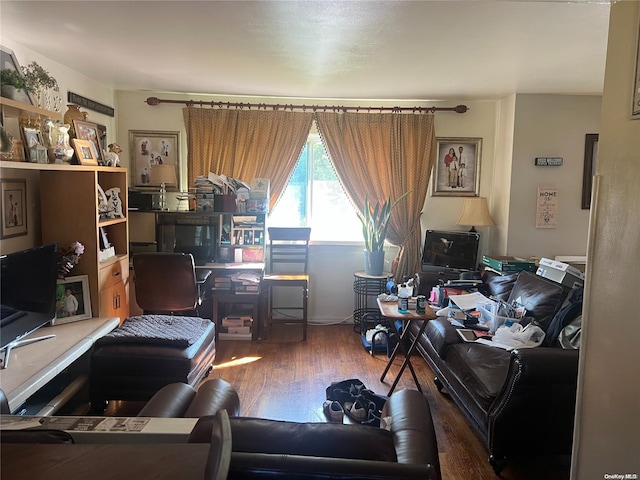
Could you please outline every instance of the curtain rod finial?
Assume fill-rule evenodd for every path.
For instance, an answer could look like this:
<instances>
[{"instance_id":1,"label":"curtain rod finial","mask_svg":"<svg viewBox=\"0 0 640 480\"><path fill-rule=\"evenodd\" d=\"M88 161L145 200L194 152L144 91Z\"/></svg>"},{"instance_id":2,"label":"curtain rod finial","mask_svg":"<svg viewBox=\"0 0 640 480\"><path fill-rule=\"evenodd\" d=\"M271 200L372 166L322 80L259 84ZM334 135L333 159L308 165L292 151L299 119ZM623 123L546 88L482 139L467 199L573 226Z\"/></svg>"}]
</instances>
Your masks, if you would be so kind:
<instances>
[{"instance_id":1,"label":"curtain rod finial","mask_svg":"<svg viewBox=\"0 0 640 480\"><path fill-rule=\"evenodd\" d=\"M469 110L467 106L465 105L459 105L455 107L455 112L458 113L464 113L468 111Z\"/></svg>"},{"instance_id":2,"label":"curtain rod finial","mask_svg":"<svg viewBox=\"0 0 640 480\"><path fill-rule=\"evenodd\" d=\"M147 104L153 106L155 106L159 104L160 102L160 100L156 97L148 97L146 101Z\"/></svg>"}]
</instances>

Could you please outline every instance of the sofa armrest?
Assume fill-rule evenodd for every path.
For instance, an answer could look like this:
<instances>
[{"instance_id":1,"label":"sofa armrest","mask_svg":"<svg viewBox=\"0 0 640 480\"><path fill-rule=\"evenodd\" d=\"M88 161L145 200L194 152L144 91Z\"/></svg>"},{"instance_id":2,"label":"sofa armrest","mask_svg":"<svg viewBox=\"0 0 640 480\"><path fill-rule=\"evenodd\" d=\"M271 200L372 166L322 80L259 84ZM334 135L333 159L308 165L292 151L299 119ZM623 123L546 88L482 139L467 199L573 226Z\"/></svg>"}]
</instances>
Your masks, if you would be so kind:
<instances>
[{"instance_id":1,"label":"sofa armrest","mask_svg":"<svg viewBox=\"0 0 640 480\"><path fill-rule=\"evenodd\" d=\"M455 328L446 317L437 317L437 318L429 321L426 326L424 335L427 337L440 358L445 359L446 357L446 350L449 345L461 343L462 341ZM416 331L413 332L415 336L418 330L416 326ZM416 324L414 321L411 325Z\"/></svg>"},{"instance_id":2,"label":"sofa armrest","mask_svg":"<svg viewBox=\"0 0 640 480\"><path fill-rule=\"evenodd\" d=\"M522 445L537 445L540 454L566 454L571 452L576 395L579 351L575 350L565 350L557 348L539 347L514 350L511 355L509 368L504 386L489 410L488 440L490 452L495 455L503 455L518 452Z\"/></svg>"},{"instance_id":3,"label":"sofa armrest","mask_svg":"<svg viewBox=\"0 0 640 480\"><path fill-rule=\"evenodd\" d=\"M352 479L381 480L385 479L412 480L438 480L442 477L432 465L410 464L402 464L391 462L351 459L318 457L291 455L237 452L232 452L229 478L243 478L252 479L267 478L272 479L293 478L297 480L326 479Z\"/></svg>"}]
</instances>

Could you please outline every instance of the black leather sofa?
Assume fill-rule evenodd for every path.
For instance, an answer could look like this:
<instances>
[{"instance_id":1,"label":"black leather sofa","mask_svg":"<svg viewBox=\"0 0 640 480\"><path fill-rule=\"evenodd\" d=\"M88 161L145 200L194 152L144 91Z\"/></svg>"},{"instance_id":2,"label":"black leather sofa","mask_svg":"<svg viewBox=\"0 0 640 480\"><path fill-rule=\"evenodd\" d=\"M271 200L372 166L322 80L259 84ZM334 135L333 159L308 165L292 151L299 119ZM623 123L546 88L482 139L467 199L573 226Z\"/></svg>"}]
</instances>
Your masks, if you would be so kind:
<instances>
[{"instance_id":1,"label":"black leather sofa","mask_svg":"<svg viewBox=\"0 0 640 480\"><path fill-rule=\"evenodd\" d=\"M419 479L440 480L440 472L437 443L429 406L425 398L417 390L403 390L395 392L386 403L382 415L390 418L390 430L357 424L306 423L233 416L240 413L239 400L232 387L223 380L215 379L204 382L196 392L192 387L180 383L165 386L153 396L138 416L171 417L199 417L198 421L188 439L189 442L206 443L211 441L212 428L217 410L224 407L230 414L232 452L229 479L284 478L309 479Z\"/></svg>"},{"instance_id":2,"label":"black leather sofa","mask_svg":"<svg viewBox=\"0 0 640 480\"><path fill-rule=\"evenodd\" d=\"M417 349L434 372L436 385L441 392L444 388L486 444L489 451L489 461L498 474L504 466L508 456L571 454L578 366L578 350L566 350L555 346L555 341L544 342L553 345L517 349L510 351L482 344L463 342L447 318L440 317L429 322L419 341ZM547 332L567 296L568 290L559 285L527 271L505 276L485 274L484 294L497 296L508 301L521 297L528 314ZM417 327L410 331L415 338Z\"/></svg>"}]
</instances>

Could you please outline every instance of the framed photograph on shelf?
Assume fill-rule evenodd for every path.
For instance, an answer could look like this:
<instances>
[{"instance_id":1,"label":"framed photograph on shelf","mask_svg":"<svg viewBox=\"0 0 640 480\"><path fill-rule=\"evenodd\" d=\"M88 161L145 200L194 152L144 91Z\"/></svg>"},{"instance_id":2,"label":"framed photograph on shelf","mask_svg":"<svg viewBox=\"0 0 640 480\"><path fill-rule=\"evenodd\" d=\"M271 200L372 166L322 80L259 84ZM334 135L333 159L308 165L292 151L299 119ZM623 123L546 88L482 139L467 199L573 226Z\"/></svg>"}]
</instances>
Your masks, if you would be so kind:
<instances>
[{"instance_id":1,"label":"framed photograph on shelf","mask_svg":"<svg viewBox=\"0 0 640 480\"><path fill-rule=\"evenodd\" d=\"M92 318L88 275L81 275L79 276L74 276L63 279L58 279L58 283L56 293L56 317L52 322L53 325L57 325Z\"/></svg>"},{"instance_id":2,"label":"framed photograph on shelf","mask_svg":"<svg viewBox=\"0 0 640 480\"><path fill-rule=\"evenodd\" d=\"M4 178L0 180L0 209L1 213L0 232L0 238L4 239L18 236L27 235L28 231L27 222L26 193L26 179L18 179Z\"/></svg>"},{"instance_id":3,"label":"framed photograph on shelf","mask_svg":"<svg viewBox=\"0 0 640 480\"><path fill-rule=\"evenodd\" d=\"M437 156L432 175L432 196L479 196L479 191L482 138L437 138Z\"/></svg>"},{"instance_id":4,"label":"framed photograph on shelf","mask_svg":"<svg viewBox=\"0 0 640 480\"><path fill-rule=\"evenodd\" d=\"M153 167L157 165L174 165L177 182L166 184L167 188L176 189L180 186L180 132L130 130L129 135L131 159L130 164L132 187L160 187L160 182L154 180Z\"/></svg>"},{"instance_id":5,"label":"framed photograph on shelf","mask_svg":"<svg viewBox=\"0 0 640 480\"><path fill-rule=\"evenodd\" d=\"M94 156L99 164L103 164L103 158L100 134L97 124L89 122L77 120L73 120L75 134L77 139L82 140L89 141L94 152Z\"/></svg>"},{"instance_id":6,"label":"framed photograph on shelf","mask_svg":"<svg viewBox=\"0 0 640 480\"><path fill-rule=\"evenodd\" d=\"M27 160L33 163L39 163L44 164L48 163L47 151L42 143L42 139L40 129L31 127L24 126L20 129Z\"/></svg>"},{"instance_id":7,"label":"framed photograph on shelf","mask_svg":"<svg viewBox=\"0 0 640 480\"><path fill-rule=\"evenodd\" d=\"M593 176L595 172L596 163L597 159L599 134L586 134L585 143L585 148L583 174L582 195L582 209L589 209L591 201Z\"/></svg>"},{"instance_id":8,"label":"framed photograph on shelf","mask_svg":"<svg viewBox=\"0 0 640 480\"><path fill-rule=\"evenodd\" d=\"M22 70L13 51L3 46L0 46L0 70L7 69L23 74ZM16 90L12 99L29 105L37 105L31 94L26 92L23 90Z\"/></svg>"},{"instance_id":9,"label":"framed photograph on shelf","mask_svg":"<svg viewBox=\"0 0 640 480\"><path fill-rule=\"evenodd\" d=\"M90 141L86 140L81 140L77 139L72 139L73 145L79 164L84 165L98 165L98 160L95 155L95 149L92 145Z\"/></svg>"}]
</instances>

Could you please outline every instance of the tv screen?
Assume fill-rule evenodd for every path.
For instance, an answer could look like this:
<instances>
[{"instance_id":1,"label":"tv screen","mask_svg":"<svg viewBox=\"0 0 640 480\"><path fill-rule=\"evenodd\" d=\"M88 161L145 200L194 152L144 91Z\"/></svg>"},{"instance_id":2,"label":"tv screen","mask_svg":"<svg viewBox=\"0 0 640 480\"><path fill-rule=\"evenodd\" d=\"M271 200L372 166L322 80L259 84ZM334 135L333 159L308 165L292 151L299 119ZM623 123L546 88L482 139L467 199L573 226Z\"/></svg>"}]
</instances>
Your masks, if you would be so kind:
<instances>
[{"instance_id":1,"label":"tv screen","mask_svg":"<svg viewBox=\"0 0 640 480\"><path fill-rule=\"evenodd\" d=\"M455 269L462 270L477 270L477 258L480 234L475 232L457 232L447 231L427 230L425 236L422 258L422 265Z\"/></svg>"},{"instance_id":2,"label":"tv screen","mask_svg":"<svg viewBox=\"0 0 640 480\"><path fill-rule=\"evenodd\" d=\"M0 349L5 348L8 344L25 336L54 319L56 307L57 267L57 244L50 244L0 256Z\"/></svg>"}]
</instances>

